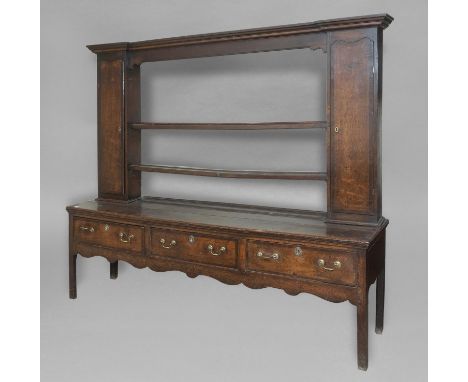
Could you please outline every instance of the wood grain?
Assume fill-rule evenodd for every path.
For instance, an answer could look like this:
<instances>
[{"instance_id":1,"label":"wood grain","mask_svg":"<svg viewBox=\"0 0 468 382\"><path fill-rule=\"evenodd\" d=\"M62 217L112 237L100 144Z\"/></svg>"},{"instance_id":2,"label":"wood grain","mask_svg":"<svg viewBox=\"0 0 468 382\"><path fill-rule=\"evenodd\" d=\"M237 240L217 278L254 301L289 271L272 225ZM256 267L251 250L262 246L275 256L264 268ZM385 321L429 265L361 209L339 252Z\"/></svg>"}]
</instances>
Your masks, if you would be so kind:
<instances>
[{"instance_id":1,"label":"wood grain","mask_svg":"<svg viewBox=\"0 0 468 382\"><path fill-rule=\"evenodd\" d=\"M318 128L322 129L327 127L327 121L305 121L303 122L273 122L251 123L151 123L147 122L131 123L128 126L133 129L144 130L150 129L159 130L163 129L176 130L268 130L291 129L314 129Z\"/></svg>"},{"instance_id":2,"label":"wood grain","mask_svg":"<svg viewBox=\"0 0 468 382\"><path fill-rule=\"evenodd\" d=\"M247 258L247 269L257 271L261 271L269 273L283 274L300 277L311 278L327 282L334 282L347 285L354 285L356 281L356 262L355 253L343 250L331 249L326 247L297 245L264 241L248 241ZM319 267L318 260L323 259L327 268L333 268L334 261L340 261L341 265L340 269L328 270ZM279 259L272 259L271 256L276 253ZM300 248L300 254L296 254L296 248ZM262 258L258 256L259 252L263 254Z\"/></svg>"},{"instance_id":3,"label":"wood grain","mask_svg":"<svg viewBox=\"0 0 468 382\"><path fill-rule=\"evenodd\" d=\"M151 254L159 256L175 258L198 263L215 265L236 268L237 264L237 241L229 237L225 237L218 235L209 235L197 232L196 230L184 231L172 229L156 228L151 228ZM207 248L210 244L214 247L211 251ZM226 251L220 251L220 247L224 247ZM161 243L161 239L165 240L164 244ZM171 240L175 243L172 247ZM193 241L189 241L191 237Z\"/></svg>"},{"instance_id":4,"label":"wood grain","mask_svg":"<svg viewBox=\"0 0 468 382\"><path fill-rule=\"evenodd\" d=\"M310 293L332 302L349 301L356 306L357 355L358 367L364 370L368 367L368 293L370 285L377 282L376 305L376 333L383 331L385 280L385 232L388 220L382 217L381 141L382 64L383 30L394 20L390 15L382 14L290 25L141 41L93 45L87 47L98 56L98 199L67 207L69 214L69 297L76 298L76 267L77 253L84 257L102 256L110 262L110 278L117 278L119 260L140 268L147 267L157 272L180 271L193 278L203 274L230 285L243 284L252 289L270 287L282 289L289 294ZM185 123L141 122L140 64L148 62L305 48L320 49L328 55L326 121L241 123ZM325 128L327 151L327 172L290 171L286 172L195 168L141 163L141 130L264 130ZM327 211L312 211L149 197L141 197L141 175L143 171L213 177L261 179L318 180L327 182Z\"/></svg>"},{"instance_id":5,"label":"wood grain","mask_svg":"<svg viewBox=\"0 0 468 382\"><path fill-rule=\"evenodd\" d=\"M337 41L332 45L331 56L334 63L332 75L332 91L333 97L332 126L339 131L333 130L331 135L332 159L333 165L331 179L333 191L332 200L332 207L335 211L346 212L368 213L372 209L369 196L371 192L370 186L370 128L369 110L372 110L373 94L373 78L372 74L373 62L373 42L367 38L363 38L356 41ZM349 102L352 97L353 102Z\"/></svg>"},{"instance_id":6,"label":"wood grain","mask_svg":"<svg viewBox=\"0 0 468 382\"><path fill-rule=\"evenodd\" d=\"M179 166L154 165L142 164L132 164L128 167L134 171L166 173L184 175L203 176L210 177L233 178L256 179L273 179L296 180L327 180L327 173L321 172L291 171L293 172L262 171L248 170L237 170L215 169L200 168Z\"/></svg>"},{"instance_id":7,"label":"wood grain","mask_svg":"<svg viewBox=\"0 0 468 382\"><path fill-rule=\"evenodd\" d=\"M90 201L67 207L68 211L73 215L101 219L137 225L146 224L176 228L191 227L204 228L205 232L213 232L243 235L255 232L256 237L275 237L295 241L302 243L328 244L368 248L378 234L388 225L388 220L383 219L381 225L357 226L342 224L328 223L325 216L322 212L222 203L151 197L143 197L142 199L126 204L102 201Z\"/></svg>"},{"instance_id":8,"label":"wood grain","mask_svg":"<svg viewBox=\"0 0 468 382\"><path fill-rule=\"evenodd\" d=\"M113 248L120 248L131 251L141 252L143 248L143 227L127 224L117 224L113 222L103 221L99 221L91 219L76 218L74 221L74 237L76 242L86 242ZM123 237L119 236L123 233Z\"/></svg>"},{"instance_id":9,"label":"wood grain","mask_svg":"<svg viewBox=\"0 0 468 382\"><path fill-rule=\"evenodd\" d=\"M124 178L123 167L124 155L123 136L122 132L123 126L123 93L121 88L122 82L123 64L121 60L109 60L101 59L99 62L99 70L98 77L99 81L98 94L99 109L98 112L98 129L99 191L100 195L115 195L120 198L124 191Z\"/></svg>"}]
</instances>

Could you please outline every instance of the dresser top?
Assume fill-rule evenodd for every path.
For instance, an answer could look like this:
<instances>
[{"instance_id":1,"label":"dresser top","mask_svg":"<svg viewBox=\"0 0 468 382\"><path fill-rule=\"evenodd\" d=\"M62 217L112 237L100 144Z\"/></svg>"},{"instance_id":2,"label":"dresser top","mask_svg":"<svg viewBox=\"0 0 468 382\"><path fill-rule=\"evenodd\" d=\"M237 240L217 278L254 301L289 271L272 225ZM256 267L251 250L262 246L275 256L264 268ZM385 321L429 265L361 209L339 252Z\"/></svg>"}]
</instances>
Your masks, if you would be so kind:
<instances>
[{"instance_id":1,"label":"dresser top","mask_svg":"<svg viewBox=\"0 0 468 382\"><path fill-rule=\"evenodd\" d=\"M286 25L249 29L185 36L157 39L133 42L120 42L90 45L87 46L92 52L97 53L126 50L131 51L154 49L172 46L184 46L226 41L253 40L265 38L287 36L311 33L315 33L345 29L349 29L363 27L378 27L384 29L393 21L393 17L388 14L376 14L374 15L369 15L316 21L312 22Z\"/></svg>"},{"instance_id":2,"label":"dresser top","mask_svg":"<svg viewBox=\"0 0 468 382\"><path fill-rule=\"evenodd\" d=\"M145 197L139 200L129 203L123 203L103 201L90 201L67 207L68 211L72 214L98 218L121 219L131 222L143 224L167 224L175 227L192 229L197 227L211 229L228 230L251 235L277 235L291 239L308 241L309 240L350 244L358 246L367 247L388 224L388 220L382 219L379 225L373 226L327 223L325 213L319 212L279 208L264 207L235 204L207 202L149 197Z\"/></svg>"}]
</instances>

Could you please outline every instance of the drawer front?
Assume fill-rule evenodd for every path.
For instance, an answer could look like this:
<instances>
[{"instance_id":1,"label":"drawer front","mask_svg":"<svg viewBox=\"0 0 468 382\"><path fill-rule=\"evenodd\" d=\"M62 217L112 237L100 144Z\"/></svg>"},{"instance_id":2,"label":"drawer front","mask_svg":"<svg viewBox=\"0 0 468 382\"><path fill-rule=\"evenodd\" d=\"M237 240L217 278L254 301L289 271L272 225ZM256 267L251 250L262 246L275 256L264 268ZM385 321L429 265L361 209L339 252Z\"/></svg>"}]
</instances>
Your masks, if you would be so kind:
<instances>
[{"instance_id":1,"label":"drawer front","mask_svg":"<svg viewBox=\"0 0 468 382\"><path fill-rule=\"evenodd\" d=\"M216 265L235 268L237 264L237 241L225 237L204 235L194 232L174 230L158 228L151 228L151 254L154 255L174 258L201 263Z\"/></svg>"},{"instance_id":2,"label":"drawer front","mask_svg":"<svg viewBox=\"0 0 468 382\"><path fill-rule=\"evenodd\" d=\"M74 218L74 237L75 241L80 241L95 244L113 248L124 249L132 251L141 252L143 248L144 228L139 226L113 223L109 222L92 220L93 219Z\"/></svg>"},{"instance_id":3,"label":"drawer front","mask_svg":"<svg viewBox=\"0 0 468 382\"><path fill-rule=\"evenodd\" d=\"M247 245L247 269L250 270L267 272L314 279L322 281L351 285L356 284L356 256L351 253L347 253L342 250L330 249L312 246L299 246L296 244L289 244L260 241L249 241Z\"/></svg>"}]
</instances>

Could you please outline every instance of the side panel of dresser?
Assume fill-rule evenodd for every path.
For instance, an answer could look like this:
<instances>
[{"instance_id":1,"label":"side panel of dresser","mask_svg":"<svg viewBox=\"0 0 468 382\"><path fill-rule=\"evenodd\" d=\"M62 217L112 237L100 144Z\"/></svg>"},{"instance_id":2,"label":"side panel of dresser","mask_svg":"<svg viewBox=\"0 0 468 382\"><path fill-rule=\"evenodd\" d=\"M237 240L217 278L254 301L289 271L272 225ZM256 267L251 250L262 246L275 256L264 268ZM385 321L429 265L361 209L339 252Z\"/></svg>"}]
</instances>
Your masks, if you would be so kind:
<instances>
[{"instance_id":1,"label":"side panel of dresser","mask_svg":"<svg viewBox=\"0 0 468 382\"><path fill-rule=\"evenodd\" d=\"M140 131L127 128L127 122L135 122L140 120L140 67L131 68L127 66L126 52L124 50L110 53L102 53L98 55L97 91L98 103L98 189L99 199L103 199L127 201L140 197L141 184L140 173L128 171L128 163L140 163L140 145L141 135Z\"/></svg>"},{"instance_id":2,"label":"side panel of dresser","mask_svg":"<svg viewBox=\"0 0 468 382\"><path fill-rule=\"evenodd\" d=\"M330 122L329 143L329 162L328 213L329 221L344 221L377 224L381 217L381 146L380 142L381 128L380 122L381 86L381 66L382 29L378 28L360 28L346 31L329 32L328 50L329 54L329 118Z\"/></svg>"}]
</instances>

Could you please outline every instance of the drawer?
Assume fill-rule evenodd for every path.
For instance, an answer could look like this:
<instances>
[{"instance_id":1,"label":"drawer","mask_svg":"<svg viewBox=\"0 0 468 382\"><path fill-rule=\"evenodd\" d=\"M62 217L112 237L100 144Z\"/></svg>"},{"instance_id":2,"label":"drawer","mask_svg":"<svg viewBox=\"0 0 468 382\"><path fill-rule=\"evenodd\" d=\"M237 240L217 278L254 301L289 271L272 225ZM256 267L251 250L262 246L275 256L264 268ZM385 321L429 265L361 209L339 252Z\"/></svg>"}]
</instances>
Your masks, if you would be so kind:
<instances>
[{"instance_id":1,"label":"drawer","mask_svg":"<svg viewBox=\"0 0 468 382\"><path fill-rule=\"evenodd\" d=\"M156 228L151 228L151 254L154 255L174 258L196 262L234 268L237 266L237 241L220 236L215 236L200 234L195 232Z\"/></svg>"},{"instance_id":2,"label":"drawer","mask_svg":"<svg viewBox=\"0 0 468 382\"><path fill-rule=\"evenodd\" d=\"M93 219L74 218L74 240L84 242L100 245L113 248L124 249L132 251L141 252L143 248L144 228L139 226L113 223L109 222L92 220Z\"/></svg>"},{"instance_id":3,"label":"drawer","mask_svg":"<svg viewBox=\"0 0 468 382\"><path fill-rule=\"evenodd\" d=\"M322 281L351 285L356 284L356 264L357 258L353 253L345 252L344 250L330 249L312 246L299 246L295 244L276 243L263 241L248 241L247 248L247 270L260 271L314 279Z\"/></svg>"}]
</instances>

